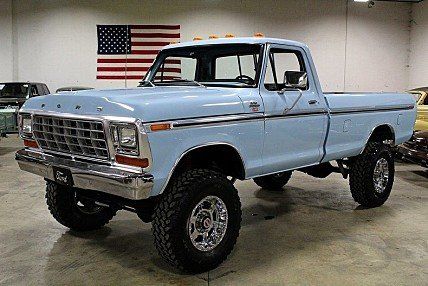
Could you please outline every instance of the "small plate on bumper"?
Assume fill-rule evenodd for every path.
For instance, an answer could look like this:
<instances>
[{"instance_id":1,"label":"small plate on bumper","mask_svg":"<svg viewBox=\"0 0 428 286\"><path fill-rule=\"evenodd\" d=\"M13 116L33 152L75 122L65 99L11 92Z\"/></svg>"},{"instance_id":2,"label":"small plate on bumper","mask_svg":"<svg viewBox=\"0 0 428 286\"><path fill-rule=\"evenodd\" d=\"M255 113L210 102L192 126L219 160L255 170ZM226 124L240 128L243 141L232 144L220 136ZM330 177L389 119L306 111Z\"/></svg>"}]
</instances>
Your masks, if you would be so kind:
<instances>
[{"instance_id":1,"label":"small plate on bumper","mask_svg":"<svg viewBox=\"0 0 428 286\"><path fill-rule=\"evenodd\" d=\"M68 169L67 169L54 166L52 168L55 181L56 182L63 185L72 186L74 185L73 180L73 178L70 170Z\"/></svg>"}]
</instances>

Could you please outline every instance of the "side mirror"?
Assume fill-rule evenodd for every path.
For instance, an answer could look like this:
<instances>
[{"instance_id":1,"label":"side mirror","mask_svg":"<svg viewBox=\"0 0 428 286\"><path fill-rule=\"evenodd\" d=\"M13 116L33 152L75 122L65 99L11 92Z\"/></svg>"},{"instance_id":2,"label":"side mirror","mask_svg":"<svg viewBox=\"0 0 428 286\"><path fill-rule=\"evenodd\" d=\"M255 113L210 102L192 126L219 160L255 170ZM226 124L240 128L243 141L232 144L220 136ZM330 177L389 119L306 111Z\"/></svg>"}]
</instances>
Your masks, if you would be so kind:
<instances>
[{"instance_id":1,"label":"side mirror","mask_svg":"<svg viewBox=\"0 0 428 286\"><path fill-rule=\"evenodd\" d=\"M303 90L307 88L308 84L307 73L303 71L286 71L284 74L284 84L286 88L291 88Z\"/></svg>"}]
</instances>

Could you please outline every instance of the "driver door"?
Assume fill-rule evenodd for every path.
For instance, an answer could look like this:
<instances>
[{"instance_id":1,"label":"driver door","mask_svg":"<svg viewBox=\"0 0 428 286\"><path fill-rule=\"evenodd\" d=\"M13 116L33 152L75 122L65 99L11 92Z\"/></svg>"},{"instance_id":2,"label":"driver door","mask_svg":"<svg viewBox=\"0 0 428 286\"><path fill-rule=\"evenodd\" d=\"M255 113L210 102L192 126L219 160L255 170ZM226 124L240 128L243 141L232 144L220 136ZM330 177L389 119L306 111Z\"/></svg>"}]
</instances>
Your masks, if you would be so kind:
<instances>
[{"instance_id":1,"label":"driver door","mask_svg":"<svg viewBox=\"0 0 428 286\"><path fill-rule=\"evenodd\" d=\"M315 164L321 160L323 153L323 147L327 126L327 114L324 100L319 96L305 51L298 47L279 45L269 45L264 66L265 71L261 79L260 94L263 100L265 109L265 137L263 149L263 164L265 168L264 173L273 173ZM286 76L298 73L299 72L306 72L308 81L306 87L292 90L283 90L288 80Z\"/></svg>"}]
</instances>

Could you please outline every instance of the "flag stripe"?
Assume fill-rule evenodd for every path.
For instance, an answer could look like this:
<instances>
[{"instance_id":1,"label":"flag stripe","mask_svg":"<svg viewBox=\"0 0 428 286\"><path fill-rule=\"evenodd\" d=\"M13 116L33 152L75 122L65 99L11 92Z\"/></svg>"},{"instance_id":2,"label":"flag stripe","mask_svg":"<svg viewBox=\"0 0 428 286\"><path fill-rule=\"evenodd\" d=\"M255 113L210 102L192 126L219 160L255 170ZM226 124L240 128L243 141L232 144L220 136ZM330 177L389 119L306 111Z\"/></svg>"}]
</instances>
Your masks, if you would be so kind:
<instances>
[{"instance_id":1,"label":"flag stripe","mask_svg":"<svg viewBox=\"0 0 428 286\"><path fill-rule=\"evenodd\" d=\"M160 50L135 50L133 49L131 50L132 54L141 54L150 55L148 54L152 55L156 55L158 54Z\"/></svg>"},{"instance_id":2,"label":"flag stripe","mask_svg":"<svg viewBox=\"0 0 428 286\"><path fill-rule=\"evenodd\" d=\"M130 25L131 29L161 29L174 30L178 30L180 29L180 25Z\"/></svg>"},{"instance_id":3,"label":"flag stripe","mask_svg":"<svg viewBox=\"0 0 428 286\"><path fill-rule=\"evenodd\" d=\"M173 33L169 34L165 33L132 33L131 31L131 37L135 37L152 38L174 38L179 39L180 37L180 33Z\"/></svg>"},{"instance_id":4,"label":"flag stripe","mask_svg":"<svg viewBox=\"0 0 428 286\"><path fill-rule=\"evenodd\" d=\"M133 47L136 46L161 46L159 47L165 46L170 44L170 42L140 42L132 41L131 44Z\"/></svg>"},{"instance_id":5,"label":"flag stripe","mask_svg":"<svg viewBox=\"0 0 428 286\"><path fill-rule=\"evenodd\" d=\"M97 71L139 71L144 71L144 72L148 71L149 67L99 67L98 66ZM175 72L179 73L181 72L181 68L164 68L163 71L166 72ZM161 69L158 71L160 72L163 70Z\"/></svg>"},{"instance_id":6,"label":"flag stripe","mask_svg":"<svg viewBox=\"0 0 428 286\"><path fill-rule=\"evenodd\" d=\"M148 59L126 58L99 58L98 60L97 58L97 63L147 63L152 64L154 59L155 58ZM168 64L179 64L181 63L180 60L165 60L165 63Z\"/></svg>"},{"instance_id":7,"label":"flag stripe","mask_svg":"<svg viewBox=\"0 0 428 286\"><path fill-rule=\"evenodd\" d=\"M140 76L134 76L116 75L97 75L97 79L117 80L126 80L124 79L133 80L142 80L142 77ZM166 80L171 80L179 78L179 76L164 76L163 79ZM156 79L160 79L160 77L156 77Z\"/></svg>"}]
</instances>

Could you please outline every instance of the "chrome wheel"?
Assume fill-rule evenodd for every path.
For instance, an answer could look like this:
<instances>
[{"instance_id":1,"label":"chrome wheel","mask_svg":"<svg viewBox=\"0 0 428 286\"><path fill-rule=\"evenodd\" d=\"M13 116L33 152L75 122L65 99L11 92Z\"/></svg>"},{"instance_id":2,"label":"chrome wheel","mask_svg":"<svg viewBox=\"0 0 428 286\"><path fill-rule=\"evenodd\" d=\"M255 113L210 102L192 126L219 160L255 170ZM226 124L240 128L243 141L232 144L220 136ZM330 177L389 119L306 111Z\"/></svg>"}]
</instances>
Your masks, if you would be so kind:
<instances>
[{"instance_id":1,"label":"chrome wheel","mask_svg":"<svg viewBox=\"0 0 428 286\"><path fill-rule=\"evenodd\" d=\"M383 193L388 183L389 177L389 168L388 161L384 158L380 158L376 163L374 170L373 181L375 189L375 190L378 194Z\"/></svg>"},{"instance_id":2,"label":"chrome wheel","mask_svg":"<svg viewBox=\"0 0 428 286\"><path fill-rule=\"evenodd\" d=\"M193 210L188 220L188 234L193 245L200 251L210 251L220 244L227 230L228 218L228 212L225 204L218 196L207 196L198 203Z\"/></svg>"}]
</instances>

